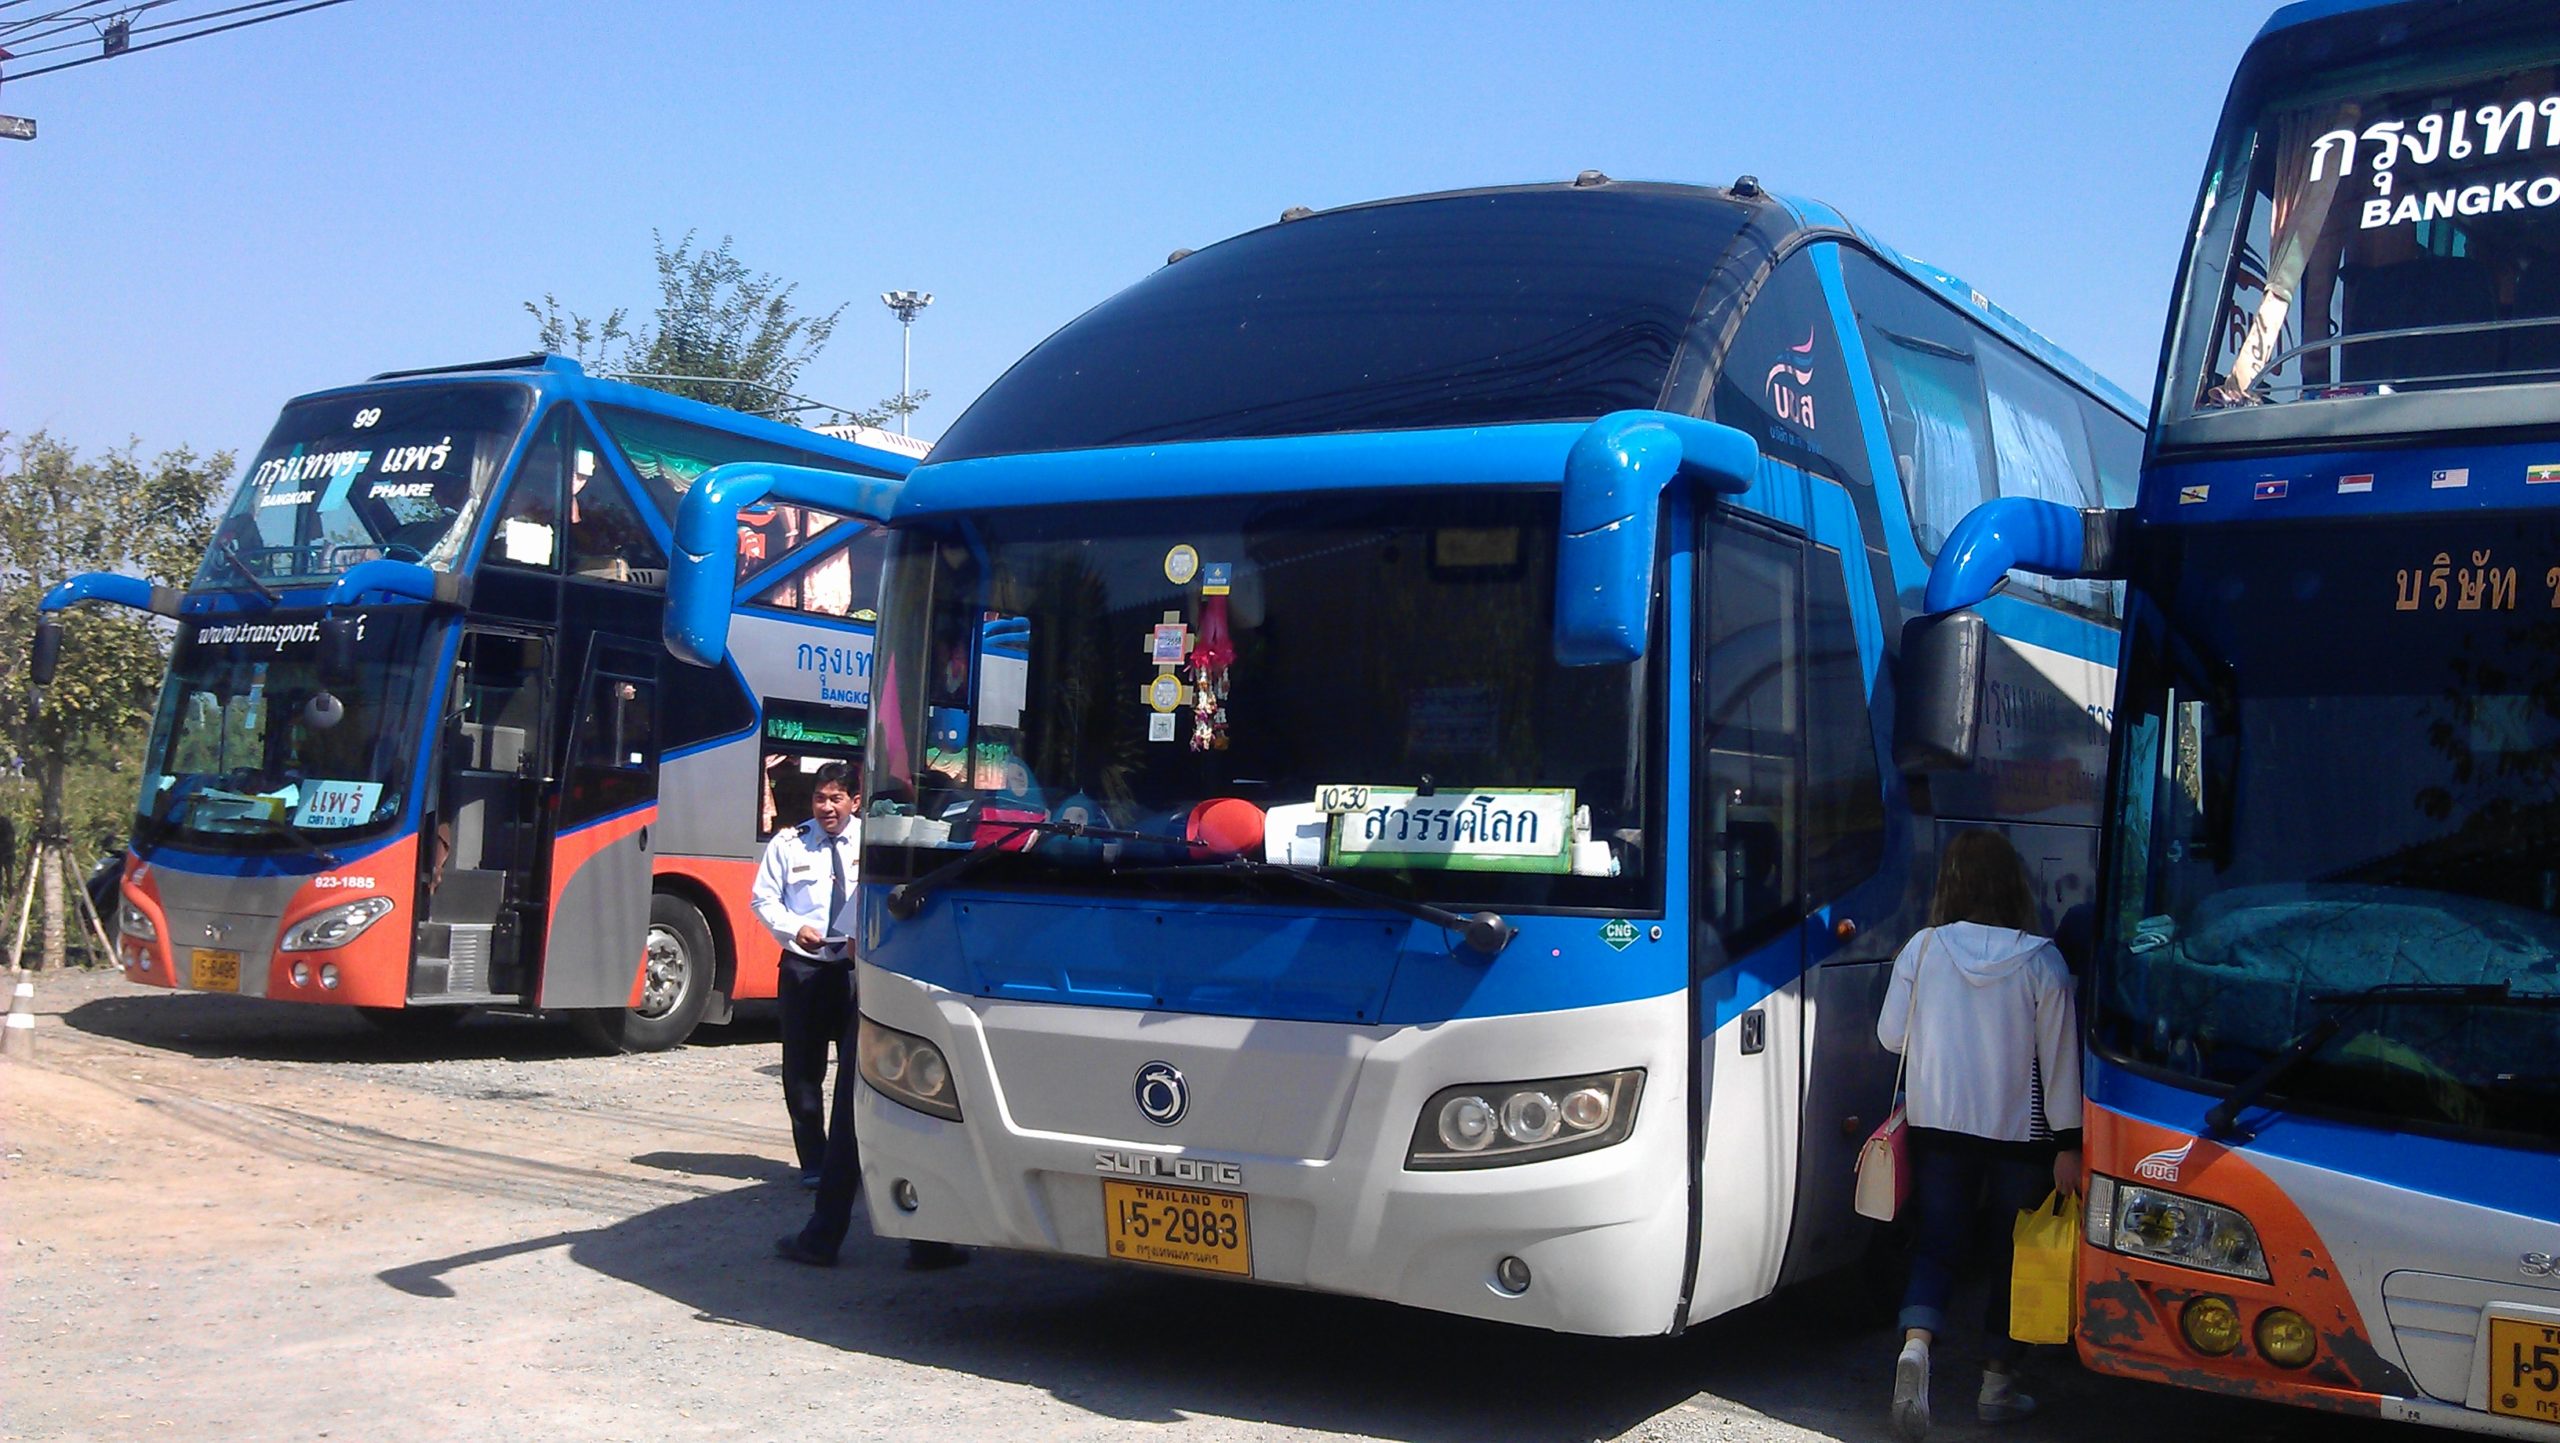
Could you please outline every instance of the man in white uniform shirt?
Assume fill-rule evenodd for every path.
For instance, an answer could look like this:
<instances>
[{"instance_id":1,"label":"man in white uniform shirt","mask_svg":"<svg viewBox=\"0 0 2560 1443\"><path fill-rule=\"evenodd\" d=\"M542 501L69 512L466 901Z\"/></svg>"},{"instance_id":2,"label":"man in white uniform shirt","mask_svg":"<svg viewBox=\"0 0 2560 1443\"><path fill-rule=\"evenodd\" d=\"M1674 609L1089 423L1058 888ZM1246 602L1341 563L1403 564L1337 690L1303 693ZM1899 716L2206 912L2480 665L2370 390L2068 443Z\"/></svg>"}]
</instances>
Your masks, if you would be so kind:
<instances>
[{"instance_id":1,"label":"man in white uniform shirt","mask_svg":"<svg viewBox=\"0 0 2560 1443\"><path fill-rule=\"evenodd\" d=\"M855 1066L849 1042L854 1003L848 907L858 869L859 835L851 823L858 807L843 763L828 763L815 772L811 819L776 833L766 847L752 891L753 912L782 944L778 984L784 1090L803 1187L817 1188L827 1148L826 1079L829 1046L837 1045L839 1068ZM853 1116L840 1109L835 1124L850 1130Z\"/></svg>"}]
</instances>

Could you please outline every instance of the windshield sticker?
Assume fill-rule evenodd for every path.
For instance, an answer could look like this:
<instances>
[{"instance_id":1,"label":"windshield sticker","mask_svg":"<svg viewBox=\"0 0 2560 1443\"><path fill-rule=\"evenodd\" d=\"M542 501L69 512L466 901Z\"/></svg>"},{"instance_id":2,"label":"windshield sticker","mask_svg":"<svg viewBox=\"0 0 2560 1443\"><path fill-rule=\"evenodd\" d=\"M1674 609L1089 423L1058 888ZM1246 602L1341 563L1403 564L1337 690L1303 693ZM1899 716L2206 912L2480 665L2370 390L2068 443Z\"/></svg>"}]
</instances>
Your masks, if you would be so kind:
<instances>
[{"instance_id":1,"label":"windshield sticker","mask_svg":"<svg viewBox=\"0 0 2560 1443\"><path fill-rule=\"evenodd\" d=\"M2179 505L2206 503L2210 493L2210 485L2181 486L2179 493Z\"/></svg>"},{"instance_id":2,"label":"windshield sticker","mask_svg":"<svg viewBox=\"0 0 2560 1443\"><path fill-rule=\"evenodd\" d=\"M2560 146L2560 95L2476 106L2464 105L2411 120L2385 119L2358 126L2365 109L2361 103L2344 104L2337 113L2344 125L2321 134L2312 144L2307 178L2310 183L2342 184L2364 164L2375 196L2361 204L2360 229L2550 206L2560 202L2560 177L2516 178L2495 183L2450 186L2395 196L2398 168L2404 160L2414 169L2446 162L2491 161L2505 152L2519 154L2536 147L2537 135L2544 150Z\"/></svg>"},{"instance_id":3,"label":"windshield sticker","mask_svg":"<svg viewBox=\"0 0 2560 1443\"><path fill-rule=\"evenodd\" d=\"M2283 499L2289 494L2289 479L2279 478L2267 478L2256 481L2253 488L2253 499L2260 501Z\"/></svg>"},{"instance_id":4,"label":"windshield sticker","mask_svg":"<svg viewBox=\"0 0 2560 1443\"><path fill-rule=\"evenodd\" d=\"M2543 484L2560 483L2560 464L2542 464L2528 466L2525 477L2527 484Z\"/></svg>"},{"instance_id":5,"label":"windshield sticker","mask_svg":"<svg viewBox=\"0 0 2560 1443\"><path fill-rule=\"evenodd\" d=\"M1569 873L1573 791L1569 789L1496 789L1444 791L1425 796L1411 789L1372 788L1369 808L1335 819L1329 846L1328 864L1340 867Z\"/></svg>"},{"instance_id":6,"label":"windshield sticker","mask_svg":"<svg viewBox=\"0 0 2560 1443\"><path fill-rule=\"evenodd\" d=\"M1206 563L1202 575L1202 595L1208 597L1230 595L1232 581L1232 564L1224 562Z\"/></svg>"},{"instance_id":7,"label":"windshield sticker","mask_svg":"<svg viewBox=\"0 0 2560 1443\"><path fill-rule=\"evenodd\" d=\"M267 645L280 652L289 646L312 644L317 640L319 622L313 621L293 624L233 624L201 627L195 634L194 641L199 646Z\"/></svg>"},{"instance_id":8,"label":"windshield sticker","mask_svg":"<svg viewBox=\"0 0 2560 1443\"><path fill-rule=\"evenodd\" d=\"M1188 586L1200 570L1200 557L1197 549L1188 544L1178 544L1171 548L1164 558L1163 569L1168 581L1177 586Z\"/></svg>"},{"instance_id":9,"label":"windshield sticker","mask_svg":"<svg viewBox=\"0 0 2560 1443\"><path fill-rule=\"evenodd\" d=\"M2337 484L2337 492L2342 495L2353 494L2366 494L2372 492L2375 478L2370 474L2341 475Z\"/></svg>"},{"instance_id":10,"label":"windshield sticker","mask_svg":"<svg viewBox=\"0 0 2560 1443\"><path fill-rule=\"evenodd\" d=\"M2418 611L2431 594L2433 611L2446 610L2449 599L2456 611L2516 610L2518 581L2515 567L2494 568L2491 550L2471 551L2469 567L2455 568L2450 554L2438 552L2430 566L2419 570L2401 569L2395 573L2395 610ZM2552 578L2560 578L2560 568L2553 568ZM2555 590L2560 590L2560 580L2555 580Z\"/></svg>"},{"instance_id":11,"label":"windshield sticker","mask_svg":"<svg viewBox=\"0 0 2560 1443\"><path fill-rule=\"evenodd\" d=\"M1193 691L1170 672L1156 676L1142 691L1142 699L1154 712L1169 714L1190 701Z\"/></svg>"},{"instance_id":12,"label":"windshield sticker","mask_svg":"<svg viewBox=\"0 0 2560 1443\"><path fill-rule=\"evenodd\" d=\"M1314 805L1318 811L1329 816L1365 811L1370 805L1370 788L1364 785L1352 784L1320 785L1316 790Z\"/></svg>"},{"instance_id":13,"label":"windshield sticker","mask_svg":"<svg viewBox=\"0 0 2560 1443\"><path fill-rule=\"evenodd\" d=\"M507 518L502 529L502 547L505 560L514 563L541 566L548 565L553 557L554 527L548 523L522 518Z\"/></svg>"},{"instance_id":14,"label":"windshield sticker","mask_svg":"<svg viewBox=\"0 0 2560 1443\"><path fill-rule=\"evenodd\" d=\"M301 487L307 483L326 478L350 477L363 471L374 455L371 449L304 453L270 459L259 463L252 480L262 493L271 493L279 486Z\"/></svg>"},{"instance_id":15,"label":"windshield sticker","mask_svg":"<svg viewBox=\"0 0 2560 1443\"><path fill-rule=\"evenodd\" d=\"M2453 468L2432 471L2430 477L2430 489L2456 489L2468 487L2469 473L2467 468Z\"/></svg>"},{"instance_id":16,"label":"windshield sticker","mask_svg":"<svg viewBox=\"0 0 2560 1443\"><path fill-rule=\"evenodd\" d=\"M1148 741L1153 742L1171 742L1177 739L1177 719L1171 709L1150 713L1148 721Z\"/></svg>"},{"instance_id":17,"label":"windshield sticker","mask_svg":"<svg viewBox=\"0 0 2560 1443\"><path fill-rule=\"evenodd\" d=\"M1150 632L1149 653L1153 662L1160 666L1180 666L1191 650L1188 627L1180 622L1155 625Z\"/></svg>"},{"instance_id":18,"label":"windshield sticker","mask_svg":"<svg viewBox=\"0 0 2560 1443\"><path fill-rule=\"evenodd\" d=\"M445 435L434 445L410 445L391 448L384 452L379 471L384 474L431 470L443 471L451 453L451 435Z\"/></svg>"},{"instance_id":19,"label":"windshield sticker","mask_svg":"<svg viewBox=\"0 0 2560 1443\"><path fill-rule=\"evenodd\" d=\"M382 783L316 779L304 782L299 806L292 818L294 826L343 828L362 825L371 820L382 790Z\"/></svg>"}]
</instances>

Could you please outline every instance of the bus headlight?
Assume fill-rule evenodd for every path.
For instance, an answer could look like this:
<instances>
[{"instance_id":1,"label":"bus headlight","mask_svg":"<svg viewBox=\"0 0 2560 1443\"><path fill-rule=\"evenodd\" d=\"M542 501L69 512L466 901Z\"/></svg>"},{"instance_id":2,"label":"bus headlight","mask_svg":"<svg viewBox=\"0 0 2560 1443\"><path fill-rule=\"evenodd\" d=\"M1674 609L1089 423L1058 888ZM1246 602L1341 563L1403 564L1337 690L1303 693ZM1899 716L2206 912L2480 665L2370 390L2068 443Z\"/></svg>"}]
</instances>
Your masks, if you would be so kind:
<instances>
[{"instance_id":1,"label":"bus headlight","mask_svg":"<svg viewBox=\"0 0 2560 1443\"><path fill-rule=\"evenodd\" d=\"M2225 1275L2267 1281L2270 1276L2254 1226L2237 1210L2159 1189L2110 1179L2092 1179L2086 1228L2089 1243L2129 1256L2142 1257Z\"/></svg>"},{"instance_id":2,"label":"bus headlight","mask_svg":"<svg viewBox=\"0 0 2560 1443\"><path fill-rule=\"evenodd\" d=\"M1642 1068L1611 1073L1510 1083L1465 1085L1443 1089L1426 1101L1413 1133L1405 1166L1410 1170L1452 1170L1513 1165L1594 1150L1623 1141L1632 1131L1644 1076Z\"/></svg>"},{"instance_id":3,"label":"bus headlight","mask_svg":"<svg viewBox=\"0 0 2560 1443\"><path fill-rule=\"evenodd\" d=\"M885 1027L864 1015L859 1018L857 1041L857 1065L864 1081L886 1098L908 1108L951 1121L962 1120L947 1061L936 1046L922 1037Z\"/></svg>"},{"instance_id":4,"label":"bus headlight","mask_svg":"<svg viewBox=\"0 0 2560 1443\"><path fill-rule=\"evenodd\" d=\"M357 901L325 909L301 920L288 929L278 945L280 951L317 951L340 947L353 940L394 909L393 900L383 897L368 897Z\"/></svg>"},{"instance_id":5,"label":"bus headlight","mask_svg":"<svg viewBox=\"0 0 2560 1443\"><path fill-rule=\"evenodd\" d=\"M128 898L120 896L117 924L120 935L147 942L158 940L157 930L149 915Z\"/></svg>"}]
</instances>

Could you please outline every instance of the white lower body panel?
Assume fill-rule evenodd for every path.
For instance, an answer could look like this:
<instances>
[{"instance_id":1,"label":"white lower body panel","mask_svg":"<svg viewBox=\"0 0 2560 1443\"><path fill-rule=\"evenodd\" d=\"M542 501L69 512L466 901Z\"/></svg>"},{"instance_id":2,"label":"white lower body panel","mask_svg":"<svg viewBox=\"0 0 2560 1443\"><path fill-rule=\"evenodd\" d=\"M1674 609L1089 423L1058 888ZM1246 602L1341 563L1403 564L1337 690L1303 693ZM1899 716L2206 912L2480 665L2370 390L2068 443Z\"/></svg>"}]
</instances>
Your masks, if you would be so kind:
<instances>
[{"instance_id":1,"label":"white lower body panel","mask_svg":"<svg viewBox=\"0 0 2560 1443\"><path fill-rule=\"evenodd\" d=\"M1383 1028L990 1001L941 990L864 965L859 981L862 1012L883 1025L926 1037L946 1053L965 1121L943 1122L861 1089L858 1120L865 1192L875 1233L1101 1260L1106 1256L1099 1152L1236 1164L1249 1207L1253 1278L1572 1333L1627 1336L1674 1331L1689 1233L1687 1001L1682 995L1561 1012ZM1441 1088L1629 1069L1647 1070L1633 1134L1610 1148L1546 1161L1465 1171L1407 1171L1403 1164L1424 1103ZM1151 1124L1134 1101L1139 1069L1159 1060L1181 1069L1192 1091L1190 1110L1170 1128ZM1532 1284L1516 1295L1495 1286L1495 1266L1507 1255L1527 1262ZM914 1187L917 1209L903 1212L891 1199L897 1181Z\"/></svg>"}]
</instances>

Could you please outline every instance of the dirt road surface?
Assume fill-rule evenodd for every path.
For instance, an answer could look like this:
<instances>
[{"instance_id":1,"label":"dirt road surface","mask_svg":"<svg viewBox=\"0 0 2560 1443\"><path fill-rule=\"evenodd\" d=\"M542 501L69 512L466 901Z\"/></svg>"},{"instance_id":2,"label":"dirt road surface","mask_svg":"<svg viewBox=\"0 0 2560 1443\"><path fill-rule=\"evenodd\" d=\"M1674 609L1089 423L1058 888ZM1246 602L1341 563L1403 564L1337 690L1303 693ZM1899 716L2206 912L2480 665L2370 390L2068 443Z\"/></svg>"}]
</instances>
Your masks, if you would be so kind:
<instances>
[{"instance_id":1,"label":"dirt road surface","mask_svg":"<svg viewBox=\"0 0 2560 1443\"><path fill-rule=\"evenodd\" d=\"M0 1437L53 1440L1051 1439L1719 1440L1882 1438L1893 1341L1871 1317L1849 1324L1841 1289L1789 1295L1670 1340L1615 1342L1553 1337L1350 1300L1024 1257L983 1255L951 1273L905 1273L900 1249L858 1233L832 1273L776 1261L770 1243L806 1217L780 1105L774 1027L752 1017L663 1056L596 1058L551 1022L488 1016L436 1037L404 1042L335 1011L151 990L98 973L40 977L33 1061L0 1061ZM2006 1439L2418 1440L2424 1435L2093 1378L2056 1352L2036 1369L2047 1411ZM1971 1439L1971 1371L1949 1355L1938 1373L1941 1437Z\"/></svg>"}]
</instances>

